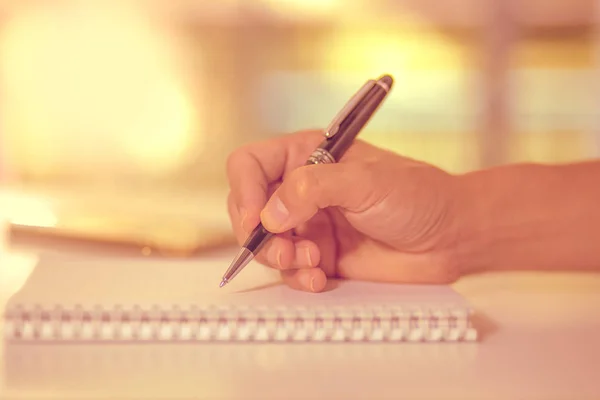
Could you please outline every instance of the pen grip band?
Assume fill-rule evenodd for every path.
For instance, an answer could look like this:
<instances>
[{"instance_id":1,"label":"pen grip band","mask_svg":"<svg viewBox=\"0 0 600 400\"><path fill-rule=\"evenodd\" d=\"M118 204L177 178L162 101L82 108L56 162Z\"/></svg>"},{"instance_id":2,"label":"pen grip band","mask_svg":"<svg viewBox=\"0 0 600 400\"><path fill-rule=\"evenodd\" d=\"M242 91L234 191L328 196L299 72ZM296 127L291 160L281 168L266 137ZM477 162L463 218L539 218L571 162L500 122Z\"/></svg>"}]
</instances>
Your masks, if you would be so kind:
<instances>
[{"instance_id":1,"label":"pen grip band","mask_svg":"<svg viewBox=\"0 0 600 400\"><path fill-rule=\"evenodd\" d=\"M311 155L307 161L307 165L314 164L330 164L336 162L335 158L326 150L323 148L317 148Z\"/></svg>"}]
</instances>

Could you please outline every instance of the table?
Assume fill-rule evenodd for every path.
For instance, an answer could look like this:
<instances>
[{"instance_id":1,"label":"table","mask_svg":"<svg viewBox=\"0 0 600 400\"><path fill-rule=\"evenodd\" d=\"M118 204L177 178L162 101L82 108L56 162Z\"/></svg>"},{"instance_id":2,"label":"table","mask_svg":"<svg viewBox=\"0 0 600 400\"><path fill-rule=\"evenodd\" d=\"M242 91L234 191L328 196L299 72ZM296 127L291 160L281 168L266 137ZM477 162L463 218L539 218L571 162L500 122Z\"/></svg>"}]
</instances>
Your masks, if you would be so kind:
<instances>
[{"instance_id":1,"label":"table","mask_svg":"<svg viewBox=\"0 0 600 400\"><path fill-rule=\"evenodd\" d=\"M506 272L464 277L453 287L469 300L478 312L477 321L482 340L476 344L351 344L235 345L231 344L204 346L192 345L98 346L85 352L90 362L79 367L69 367L69 362L81 356L76 347L68 350L59 346L37 346L36 357L41 357L33 369L24 364L11 365L11 349L0 341L0 355L6 360L0 367L0 399L124 399L141 398L164 399L388 399L600 399L599 369L600 365L600 274L570 273L525 273ZM21 286L35 267L36 248L0 253L0 308L4 308L7 298ZM64 368L48 367L46 376L43 372L43 361L62 357ZM226 249L220 255L223 265L229 261L237 249Z\"/></svg>"}]
</instances>

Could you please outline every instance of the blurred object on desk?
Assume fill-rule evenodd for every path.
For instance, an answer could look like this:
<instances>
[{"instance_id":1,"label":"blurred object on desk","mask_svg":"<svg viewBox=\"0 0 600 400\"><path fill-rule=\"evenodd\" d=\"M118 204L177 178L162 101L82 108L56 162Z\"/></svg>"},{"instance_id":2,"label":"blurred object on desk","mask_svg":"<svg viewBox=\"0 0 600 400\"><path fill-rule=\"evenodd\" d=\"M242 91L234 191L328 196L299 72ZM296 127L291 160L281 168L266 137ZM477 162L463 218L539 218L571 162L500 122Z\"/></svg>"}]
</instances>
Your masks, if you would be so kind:
<instances>
[{"instance_id":1,"label":"blurred object on desk","mask_svg":"<svg viewBox=\"0 0 600 400\"><path fill-rule=\"evenodd\" d=\"M24 194L20 191L11 195L6 193L3 204L5 217L8 223L8 242L11 247L27 246L32 243L50 245L54 247L64 244L64 248L71 250L80 250L93 242L127 248L136 254L144 255L187 256L236 243L229 224L226 212L220 212L226 201L215 193L201 198L194 196L177 197L155 193L146 196L132 197L126 192L120 195L96 193L67 198L59 193L55 194L49 191Z\"/></svg>"}]
</instances>

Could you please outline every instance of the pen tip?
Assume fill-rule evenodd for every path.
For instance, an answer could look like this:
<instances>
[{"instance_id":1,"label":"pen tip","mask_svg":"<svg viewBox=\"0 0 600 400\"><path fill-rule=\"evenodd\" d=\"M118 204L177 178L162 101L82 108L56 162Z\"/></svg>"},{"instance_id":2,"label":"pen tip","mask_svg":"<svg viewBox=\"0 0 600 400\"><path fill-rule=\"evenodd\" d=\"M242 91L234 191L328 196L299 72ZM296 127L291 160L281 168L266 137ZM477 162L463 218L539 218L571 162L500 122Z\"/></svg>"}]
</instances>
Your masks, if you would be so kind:
<instances>
[{"instance_id":1,"label":"pen tip","mask_svg":"<svg viewBox=\"0 0 600 400\"><path fill-rule=\"evenodd\" d=\"M219 285L220 289L221 288L227 284L229 282L226 280L222 280Z\"/></svg>"},{"instance_id":2,"label":"pen tip","mask_svg":"<svg viewBox=\"0 0 600 400\"><path fill-rule=\"evenodd\" d=\"M393 78L389 75L385 74L387 75L382 75L377 81L385 85L388 89L388 92L392 87L394 82Z\"/></svg>"}]
</instances>

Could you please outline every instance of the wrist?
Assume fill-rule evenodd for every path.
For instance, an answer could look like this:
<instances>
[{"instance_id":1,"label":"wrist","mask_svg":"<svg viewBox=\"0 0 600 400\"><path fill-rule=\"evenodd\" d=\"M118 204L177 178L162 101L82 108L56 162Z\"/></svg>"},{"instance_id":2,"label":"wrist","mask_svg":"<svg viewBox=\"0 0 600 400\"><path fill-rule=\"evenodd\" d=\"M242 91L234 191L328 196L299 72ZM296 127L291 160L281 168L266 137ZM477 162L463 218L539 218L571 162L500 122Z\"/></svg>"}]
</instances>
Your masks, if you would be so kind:
<instances>
[{"instance_id":1,"label":"wrist","mask_svg":"<svg viewBox=\"0 0 600 400\"><path fill-rule=\"evenodd\" d=\"M455 209L457 224L458 238L456 248L456 256L461 275L466 275L491 268L491 262L488 249L491 247L490 228L491 222L485 212L482 212L484 199L482 194L477 195L478 178L474 172L462 175L455 176Z\"/></svg>"},{"instance_id":2,"label":"wrist","mask_svg":"<svg viewBox=\"0 0 600 400\"><path fill-rule=\"evenodd\" d=\"M459 226L459 240L457 246L457 257L463 274L494 270L596 270L600 268L600 254L597 249L597 242L600 235L600 186L594 184L600 175L600 162L586 162L552 166L528 164L509 165L465 174L456 177L456 197Z\"/></svg>"},{"instance_id":3,"label":"wrist","mask_svg":"<svg viewBox=\"0 0 600 400\"><path fill-rule=\"evenodd\" d=\"M539 244L552 242L552 237L556 233L549 227L547 213L535 186L523 191L523 184L532 186L536 185L535 175L539 175L544 166L522 166L500 167L467 173L456 177L457 195L457 208L459 216L459 240L457 246L457 257L460 263L461 275L504 269L528 269L541 260L537 255L543 248L539 248ZM523 175L533 175L520 181Z\"/></svg>"}]
</instances>

